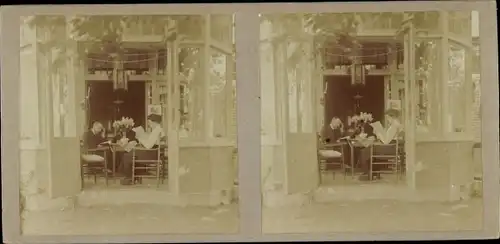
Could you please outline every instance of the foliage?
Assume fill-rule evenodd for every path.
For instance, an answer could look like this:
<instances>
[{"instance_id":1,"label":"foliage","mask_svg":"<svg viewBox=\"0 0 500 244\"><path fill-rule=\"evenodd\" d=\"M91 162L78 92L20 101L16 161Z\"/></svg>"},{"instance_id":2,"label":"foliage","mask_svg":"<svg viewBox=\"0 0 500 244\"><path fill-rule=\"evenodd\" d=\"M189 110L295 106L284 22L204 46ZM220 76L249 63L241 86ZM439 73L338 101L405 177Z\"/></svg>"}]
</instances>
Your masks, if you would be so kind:
<instances>
[{"instance_id":1,"label":"foliage","mask_svg":"<svg viewBox=\"0 0 500 244\"><path fill-rule=\"evenodd\" d=\"M403 13L313 13L311 14L278 14L262 15L262 21L268 21L273 23L273 27L280 29L281 34L276 36L273 41L283 41L294 42L299 45L289 57L288 63L292 66L296 65L303 57L302 53L305 47L306 42L297 42L304 38L311 38L314 42L314 50L315 54L322 51L327 45L334 45L346 52L350 52L353 48L362 46L356 38L361 23L382 23L381 26L388 20L394 19L396 23L403 21Z\"/></svg>"},{"instance_id":2,"label":"foliage","mask_svg":"<svg viewBox=\"0 0 500 244\"><path fill-rule=\"evenodd\" d=\"M290 43L295 42L298 46L293 53L289 55L287 62L291 67L296 66L303 57L303 53L305 48L305 42L299 42L305 38L311 38L314 42L313 52L317 55L330 45L332 45L348 54L354 47L361 47L361 45L356 37L362 24L367 28L398 30L406 19L411 19L415 26L422 28L435 28L436 23L439 19L439 12L401 12L397 13L389 12L374 12L370 13L320 13L298 14L269 14L261 16L261 20L273 23L273 28L280 29L280 34L273 37L273 41L281 42L286 41Z\"/></svg>"},{"instance_id":3,"label":"foliage","mask_svg":"<svg viewBox=\"0 0 500 244\"><path fill-rule=\"evenodd\" d=\"M128 15L124 16L113 15L99 16L95 15L81 16L74 17L67 22L66 17L61 15L37 15L26 19L26 24L31 28L36 28L38 33L37 37L41 51L46 53L50 50L56 54L52 64L58 68L65 60L66 42L69 36L77 40L85 40L85 42L81 42L79 47L82 52L78 52L84 55L89 52L99 50L108 53L118 53L124 51L122 47L121 38L127 27L131 26L138 22L146 22L152 29L159 30L163 35L163 41L165 42L179 38L183 38L176 31L171 23L173 21L184 21L189 19L189 16L166 16L161 15L153 16L132 16ZM69 28L68 23L73 27Z\"/></svg>"},{"instance_id":4,"label":"foliage","mask_svg":"<svg viewBox=\"0 0 500 244\"><path fill-rule=\"evenodd\" d=\"M86 40L79 43L81 58L85 58L89 52L96 52L112 54L126 51L123 47L121 40L122 35L127 29L132 27L138 23L145 23L144 34L152 33L163 35L163 42L184 39L187 31L196 30L200 28L190 28L196 25L200 25L196 18L191 15L109 15L98 16L94 15L78 16L68 20L73 29L69 29L66 17L61 15L37 15L27 19L26 22L30 28L36 28L41 35L38 36L39 41L39 47L42 52L47 52L50 50L55 53L52 65L55 69L59 67L63 67L67 57L65 50L66 46L66 41L69 35L76 40ZM180 69L187 75L197 64L199 57L199 48L182 48L179 53ZM174 22L178 23L179 29L175 28ZM232 54L232 61L236 57Z\"/></svg>"}]
</instances>

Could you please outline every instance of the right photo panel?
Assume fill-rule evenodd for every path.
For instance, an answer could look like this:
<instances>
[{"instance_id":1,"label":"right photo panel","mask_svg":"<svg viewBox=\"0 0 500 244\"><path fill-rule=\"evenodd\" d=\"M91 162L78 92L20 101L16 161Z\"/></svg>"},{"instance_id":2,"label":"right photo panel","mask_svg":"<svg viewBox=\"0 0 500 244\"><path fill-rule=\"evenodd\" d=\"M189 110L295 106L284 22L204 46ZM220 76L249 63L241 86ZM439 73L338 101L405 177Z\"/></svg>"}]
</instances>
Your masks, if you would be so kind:
<instances>
[{"instance_id":1,"label":"right photo panel","mask_svg":"<svg viewBox=\"0 0 500 244\"><path fill-rule=\"evenodd\" d=\"M482 229L483 217L482 190L479 17L476 11L427 12L261 14L260 22L261 145L262 225L263 233L298 233L428 231L461 231Z\"/></svg>"}]
</instances>

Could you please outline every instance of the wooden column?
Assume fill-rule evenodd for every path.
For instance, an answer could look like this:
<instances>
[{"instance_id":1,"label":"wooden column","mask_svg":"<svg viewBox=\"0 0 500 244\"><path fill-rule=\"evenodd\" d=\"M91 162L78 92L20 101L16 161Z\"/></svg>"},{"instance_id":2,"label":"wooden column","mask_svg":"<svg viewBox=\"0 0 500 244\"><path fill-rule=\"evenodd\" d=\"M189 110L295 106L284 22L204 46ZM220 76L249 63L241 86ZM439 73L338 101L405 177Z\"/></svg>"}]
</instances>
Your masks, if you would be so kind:
<instances>
[{"instance_id":1,"label":"wooden column","mask_svg":"<svg viewBox=\"0 0 500 244\"><path fill-rule=\"evenodd\" d=\"M448 114L449 116L450 107L448 102L449 98L448 90L449 74L449 65L448 61L449 53L449 35L448 26L449 28L448 19L448 12L444 11L440 11L440 28L442 33L442 37L440 43L440 53L439 58L440 62L438 67L441 71L441 75L440 78L441 82L437 82L439 86L437 91L440 91L440 100L438 104L441 120L437 129L436 133L442 136L447 135L449 128L449 122Z\"/></svg>"},{"instance_id":2,"label":"wooden column","mask_svg":"<svg viewBox=\"0 0 500 244\"><path fill-rule=\"evenodd\" d=\"M203 72L202 89L204 100L202 112L203 120L203 126L202 141L207 141L211 136L213 128L211 125L213 122L213 115L211 107L211 97L209 87L211 84L211 71L210 73L211 65L211 36L210 31L211 23L209 14L204 15L205 21L203 31L203 43L204 43L202 59L203 61Z\"/></svg>"},{"instance_id":3,"label":"wooden column","mask_svg":"<svg viewBox=\"0 0 500 244\"><path fill-rule=\"evenodd\" d=\"M323 65L322 54L322 50L315 52L314 62L315 66L314 68L315 76L313 80L315 83L315 90L316 96L315 100L316 112L316 128L318 133L321 133L323 129L323 125L325 124L325 109L324 105L325 101L325 97L326 95L324 91L325 87L324 84ZM314 46L314 40L313 43Z\"/></svg>"},{"instance_id":4,"label":"wooden column","mask_svg":"<svg viewBox=\"0 0 500 244\"><path fill-rule=\"evenodd\" d=\"M175 76L176 76L178 72L174 72L173 65L174 55L176 55L176 51L173 48L173 43L169 41L169 42L166 43L166 48L167 62L166 66L164 70L165 70L164 78L166 83L167 95L166 93L167 98L165 106L164 111L166 110L165 116L162 121L163 121L164 130L166 131L168 136L168 131L172 130L171 125L168 121L172 119L169 110L168 112L169 106L169 105L172 101L169 83L173 82L174 75ZM177 129L179 128L174 128Z\"/></svg>"},{"instance_id":5,"label":"wooden column","mask_svg":"<svg viewBox=\"0 0 500 244\"><path fill-rule=\"evenodd\" d=\"M156 105L160 103L159 96L158 83L160 82L158 79L158 53L157 51L153 53L149 53L148 57L150 60L148 61L149 65L149 73L151 78L152 90L152 101L153 105Z\"/></svg>"},{"instance_id":6,"label":"wooden column","mask_svg":"<svg viewBox=\"0 0 500 244\"><path fill-rule=\"evenodd\" d=\"M467 30L465 38L468 42L466 48L465 46L466 51L465 56L465 87L466 109L466 129L467 138L474 139L473 123L474 99L475 93L473 83L475 82L472 78L473 58L474 54L474 50L472 40L472 31L470 13L468 13L469 16L466 27Z\"/></svg>"},{"instance_id":7,"label":"wooden column","mask_svg":"<svg viewBox=\"0 0 500 244\"><path fill-rule=\"evenodd\" d=\"M404 71L405 81L404 96L405 98L403 108L404 116L403 116L405 132L405 137L406 167L407 175L406 173L407 183L412 189L415 188L415 166L416 150L415 143L416 139L415 130L415 108L416 110L415 101L415 76L414 43L414 29L413 23L410 21L406 23L404 38L404 64L405 68Z\"/></svg>"},{"instance_id":8,"label":"wooden column","mask_svg":"<svg viewBox=\"0 0 500 244\"><path fill-rule=\"evenodd\" d=\"M72 32L71 19L67 17L67 27L68 33L67 45L68 65L68 69L67 73L68 79L73 79L75 82L69 82L74 84L74 100L78 103L82 101L86 98L87 94L85 75L86 68L85 55L81 51L78 46L78 42L70 37L68 35ZM87 111L79 106L78 105L75 112L76 124L76 132L77 136L83 135L83 134L90 126L87 122Z\"/></svg>"},{"instance_id":9,"label":"wooden column","mask_svg":"<svg viewBox=\"0 0 500 244\"><path fill-rule=\"evenodd\" d=\"M226 56L226 68L225 77L226 81L224 88L224 94L225 98L224 100L226 109L225 113L226 119L226 137L228 137L233 141L236 137L236 131L232 131L232 125L234 122L234 112L235 98L233 95L233 86L234 74L235 60L232 53Z\"/></svg>"},{"instance_id":10,"label":"wooden column","mask_svg":"<svg viewBox=\"0 0 500 244\"><path fill-rule=\"evenodd\" d=\"M395 82L397 85L397 77L396 75L398 71L398 67L397 61L398 51L396 46L393 42L389 47L389 52L388 59L389 63L388 65L390 74L386 83L386 104L390 100L395 98L394 94L398 94L398 87L393 85ZM386 105L386 109L388 108L387 104Z\"/></svg>"}]
</instances>

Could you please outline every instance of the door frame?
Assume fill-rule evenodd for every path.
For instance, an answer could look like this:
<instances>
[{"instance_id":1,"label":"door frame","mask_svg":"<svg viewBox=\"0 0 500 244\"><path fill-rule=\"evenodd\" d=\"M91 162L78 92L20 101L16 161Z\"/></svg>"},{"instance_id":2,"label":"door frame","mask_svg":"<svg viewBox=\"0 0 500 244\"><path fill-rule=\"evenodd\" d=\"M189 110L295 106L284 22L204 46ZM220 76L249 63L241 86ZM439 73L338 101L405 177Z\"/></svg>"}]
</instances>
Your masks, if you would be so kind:
<instances>
[{"instance_id":1,"label":"door frame","mask_svg":"<svg viewBox=\"0 0 500 244\"><path fill-rule=\"evenodd\" d=\"M327 102L325 98L325 94L326 95L328 91L324 89L329 89L323 85L327 82L325 82L325 78L329 77L346 76L348 75L338 74L332 74L328 72L323 72L321 75L321 81L320 79L321 84L319 86L321 90L320 92L318 87L317 89L319 90L317 91L319 95L323 94L323 104L315 104L315 106L317 106L321 109L320 113L322 113L321 117L323 121L326 119L326 108ZM389 86L391 74L386 74L380 75L376 74L378 75L371 75L374 76L383 76L384 78L383 82L384 84L384 89L383 93L384 101L383 105L384 111L388 108L387 107L389 99L389 93L387 87ZM325 125L321 124L318 124L319 130L321 131L323 126ZM323 122L324 124L329 123L328 121L324 121ZM368 78L365 79L368 80Z\"/></svg>"},{"instance_id":2,"label":"door frame","mask_svg":"<svg viewBox=\"0 0 500 244\"><path fill-rule=\"evenodd\" d=\"M416 179L415 175L416 155L417 148L416 147L416 129L417 109L416 105L418 93L416 84L415 65L415 55L414 44L416 35L415 34L415 30L412 22L413 18L409 14L405 13L406 18L399 31L397 31L396 36L398 39L402 40L403 44L404 60L403 64L404 70L404 99L403 103L404 122L403 120L404 128L405 148L406 182L408 187L414 191L416 188Z\"/></svg>"},{"instance_id":3,"label":"door frame","mask_svg":"<svg viewBox=\"0 0 500 244\"><path fill-rule=\"evenodd\" d=\"M145 120L143 121L147 121L148 105L148 101L147 86L148 84L152 84L151 80L133 80L128 82L143 82L145 86L145 101L144 99L145 107ZM87 94L89 90L89 86L91 82L113 82L110 80L101 80L103 79L97 80L86 80L88 79L84 80L85 84L85 90L84 92L85 96L86 96L90 94ZM85 128L83 129L87 130L90 128L92 121L90 121L90 108L87 108L85 112ZM92 91L93 90L89 91L92 92Z\"/></svg>"}]
</instances>

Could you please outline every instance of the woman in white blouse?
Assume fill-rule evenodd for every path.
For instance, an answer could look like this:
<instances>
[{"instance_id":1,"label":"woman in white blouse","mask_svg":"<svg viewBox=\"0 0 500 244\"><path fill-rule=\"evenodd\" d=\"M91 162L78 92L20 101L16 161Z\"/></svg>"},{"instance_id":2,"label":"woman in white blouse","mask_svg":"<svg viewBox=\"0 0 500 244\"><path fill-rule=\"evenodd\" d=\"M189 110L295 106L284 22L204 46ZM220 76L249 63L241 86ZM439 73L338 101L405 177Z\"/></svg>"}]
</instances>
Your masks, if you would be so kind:
<instances>
[{"instance_id":1,"label":"woman in white blouse","mask_svg":"<svg viewBox=\"0 0 500 244\"><path fill-rule=\"evenodd\" d=\"M136 134L136 138L139 143L136 147L142 147L147 149L151 149L159 147L159 143L161 138L165 136L163 129L161 126L161 115L152 114L148 116L148 125L151 129L151 133L147 133L139 130L135 130ZM126 153L125 153L123 161L123 173L125 177L121 182L122 184L127 185L134 183L132 177L133 152L131 151ZM135 157L144 160L153 160L158 158L157 151L153 151L135 150Z\"/></svg>"}]
</instances>

